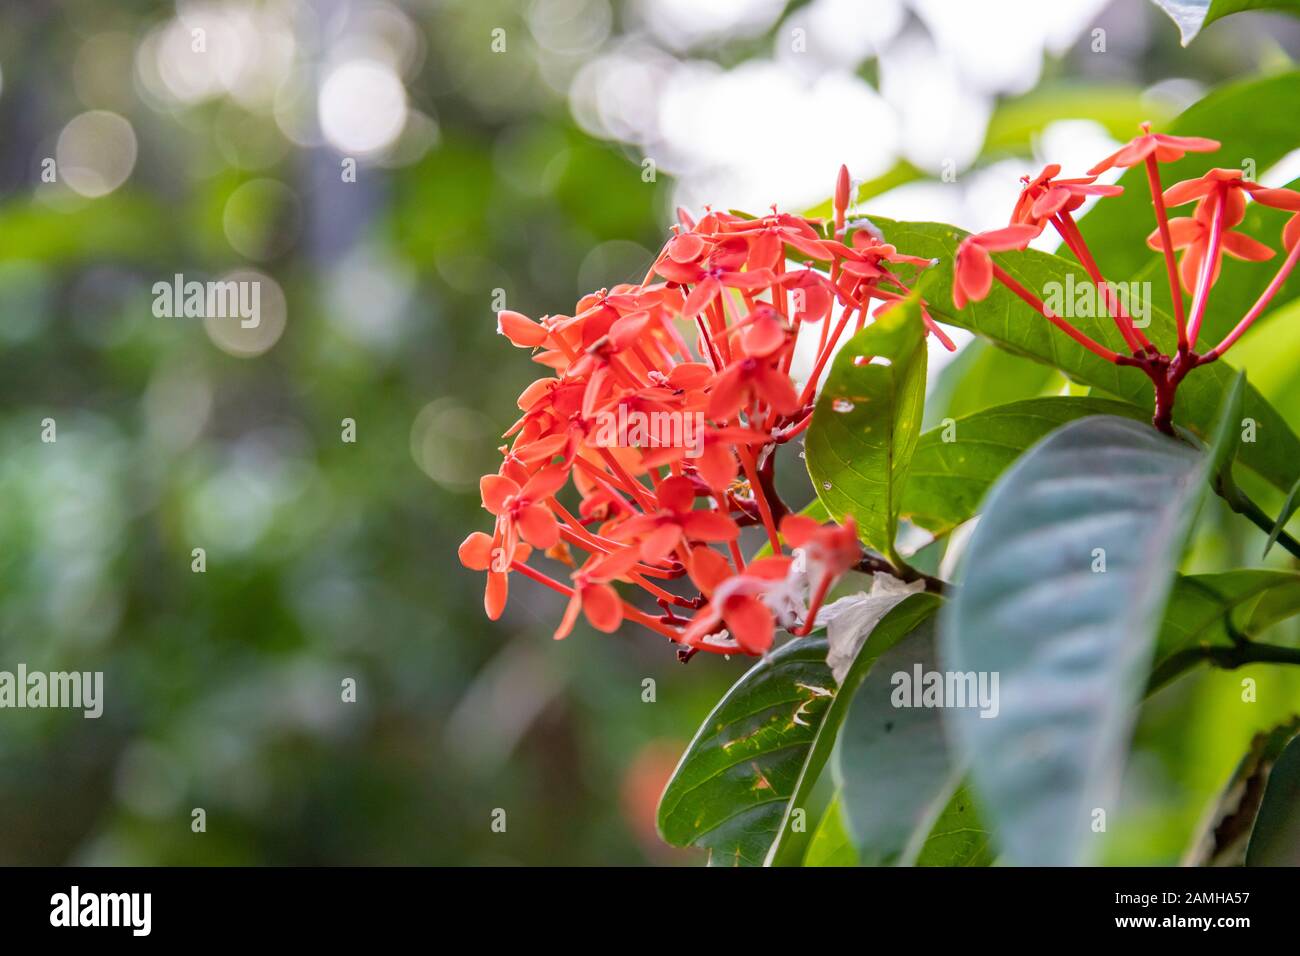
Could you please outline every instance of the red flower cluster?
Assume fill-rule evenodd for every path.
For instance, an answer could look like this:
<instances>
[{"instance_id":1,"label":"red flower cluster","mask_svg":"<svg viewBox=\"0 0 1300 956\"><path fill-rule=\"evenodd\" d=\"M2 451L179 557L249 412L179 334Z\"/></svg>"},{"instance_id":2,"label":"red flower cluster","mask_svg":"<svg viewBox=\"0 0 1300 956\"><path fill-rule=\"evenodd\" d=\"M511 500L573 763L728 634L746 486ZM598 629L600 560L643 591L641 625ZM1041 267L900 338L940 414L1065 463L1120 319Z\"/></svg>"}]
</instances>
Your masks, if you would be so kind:
<instances>
[{"instance_id":1,"label":"red flower cluster","mask_svg":"<svg viewBox=\"0 0 1300 956\"><path fill-rule=\"evenodd\" d=\"M928 267L932 261L902 254L863 228L844 236L850 183L841 170L833 226L775 211L757 219L709 210L697 223L684 213L644 281L594 293L579 300L573 313L532 320L511 310L498 313L499 329L515 346L528 349L549 374L528 385L517 402L523 414L508 431L500 470L481 479L482 506L495 518L493 533L471 533L458 552L465 567L487 572L486 611L495 620L506 605L509 575L516 572L567 596L570 602L554 637L566 637L581 613L593 627L609 633L630 619L677 643L684 658L698 651L761 654L771 647L777 625L806 635L834 580L865 559L852 525L825 525L787 512L773 485L774 447L799 435L810 422L818 383L832 353L852 320L856 329L911 292L892 266ZM746 525L764 528L772 554L746 563L737 540ZM816 358L802 382L790 373L799 336L816 341ZM568 568L568 582L556 580L527 562L537 551ZM620 593L619 585L634 585L659 604L660 613L649 613ZM558 497L571 485L576 503L566 507ZM941 330L925 315L927 326L951 349ZM631 436L627 423L648 427ZM787 269L793 257L807 265Z\"/></svg>"},{"instance_id":2,"label":"red flower cluster","mask_svg":"<svg viewBox=\"0 0 1300 956\"><path fill-rule=\"evenodd\" d=\"M1057 179L1061 167L1052 163L1032 181L1027 176L1009 226L966 238L959 246L954 267L953 298L957 308L986 297L994 279L1090 351L1115 364L1140 367L1154 383L1155 395L1154 425L1172 434L1172 411L1176 389L1188 372L1221 356L1263 312L1300 259L1300 193L1286 189L1269 189L1244 179L1241 170L1212 169L1200 178L1180 182L1166 190L1162 189L1158 163L1179 160L1187 153L1218 150L1220 144L1211 139L1154 134L1145 123L1142 134L1092 168L1085 179ZM1123 191L1119 186L1093 185L1097 175L1113 167L1145 165L1157 226L1147 240L1151 248L1164 253L1178 336L1177 352L1163 355L1133 322L1101 273L1071 214L1090 196L1114 196ZM989 253L1023 249L1050 224L1090 277L1126 344L1128 355L1107 348L1052 311L994 262ZM1218 277L1224 253L1243 260L1263 261L1274 257L1272 248L1232 229L1245 219L1245 193L1261 204L1298 213L1283 228L1283 247L1289 253L1266 290L1222 341L1202 354L1195 351L1211 288ZM1167 209L1196 201L1194 215L1170 220ZM1193 294L1189 316L1184 304L1183 290ZM1177 251L1183 252L1181 263L1174 261Z\"/></svg>"}]
</instances>

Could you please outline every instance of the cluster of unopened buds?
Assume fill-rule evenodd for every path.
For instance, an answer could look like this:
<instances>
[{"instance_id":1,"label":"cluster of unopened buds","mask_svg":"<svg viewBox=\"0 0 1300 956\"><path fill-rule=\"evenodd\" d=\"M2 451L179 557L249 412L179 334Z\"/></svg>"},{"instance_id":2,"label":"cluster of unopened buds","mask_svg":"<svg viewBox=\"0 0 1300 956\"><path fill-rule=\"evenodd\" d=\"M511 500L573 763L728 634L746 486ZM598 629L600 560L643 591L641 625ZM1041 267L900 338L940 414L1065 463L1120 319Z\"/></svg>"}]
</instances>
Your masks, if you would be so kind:
<instances>
[{"instance_id":1,"label":"cluster of unopened buds","mask_svg":"<svg viewBox=\"0 0 1300 956\"><path fill-rule=\"evenodd\" d=\"M1036 179L1026 179L1009 226L965 238L957 251L952 294L957 308L986 297L995 279L1077 342L1110 363L1141 368L1154 386L1154 426L1172 435L1172 415L1177 387L1194 368L1215 361L1244 334L1265 310L1300 259L1300 192L1281 188L1267 188L1244 178L1242 170L1215 168L1201 176L1163 189L1158 164L1179 160L1188 152L1210 152L1220 148L1216 140L1153 133L1145 123L1142 134L1091 168L1084 178L1061 179L1059 165L1048 165ZM1177 349L1166 355L1147 339L1102 274L1072 215L1091 196L1115 196L1123 187L1095 184L1096 177L1110 168L1145 166L1157 227L1147 239L1149 247L1163 253L1177 330ZM1050 224L1087 273L1126 345L1123 354L1104 346L1047 307L1041 299L1002 269L989 254L1024 248ZM1272 281L1238 322L1216 345L1200 353L1196 350L1211 291L1220 274L1224 253L1243 260L1264 261L1275 257L1274 249L1242 233L1232 231L1245 217L1247 193L1254 202L1295 213L1284 226L1282 240L1286 256ZM1192 216L1169 219L1168 209L1196 202ZM1191 295L1190 307L1185 304L1184 292Z\"/></svg>"},{"instance_id":2,"label":"cluster of unopened buds","mask_svg":"<svg viewBox=\"0 0 1300 956\"><path fill-rule=\"evenodd\" d=\"M809 633L829 590L850 568L879 568L884 560L863 551L852 524L824 524L790 512L775 490L775 448L799 436L810 423L819 381L839 340L912 292L894 266L928 267L932 261L904 255L866 229L845 230L850 188L847 170L840 170L831 225L776 211L756 219L710 210L696 223L685 212L642 283L594 292L578 301L573 315L551 315L535 321L513 311L498 312L499 330L516 346L528 350L549 373L525 388L517 403L523 414L507 432L501 468L481 481L482 506L496 519L492 533L474 532L459 548L462 564L487 573L485 611L494 620L504 611L510 575L518 573L569 598L555 637L566 637L581 613L594 628L610 633L629 620L668 637L684 660L698 652L762 654L770 648L778 625L799 636ZM627 441L607 424L627 421L677 423L673 437L651 428L648 440ZM771 553L746 562L738 542L745 527L762 527ZM803 337L817 344L809 373L791 375L796 343ZM566 570L559 581L528 562L539 552ZM926 327L952 349L941 329L925 314ZM626 594L639 588L641 606Z\"/></svg>"}]
</instances>

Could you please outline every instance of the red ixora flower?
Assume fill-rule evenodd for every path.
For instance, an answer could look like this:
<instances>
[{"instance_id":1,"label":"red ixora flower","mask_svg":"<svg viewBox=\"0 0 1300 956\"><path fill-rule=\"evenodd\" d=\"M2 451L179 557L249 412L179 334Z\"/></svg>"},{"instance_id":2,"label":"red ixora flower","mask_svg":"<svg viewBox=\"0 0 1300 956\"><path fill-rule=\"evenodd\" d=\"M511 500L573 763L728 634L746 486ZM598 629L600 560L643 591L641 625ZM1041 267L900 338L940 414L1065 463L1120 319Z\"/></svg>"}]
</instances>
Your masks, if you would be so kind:
<instances>
[{"instance_id":1,"label":"red ixora flower","mask_svg":"<svg viewBox=\"0 0 1300 956\"><path fill-rule=\"evenodd\" d=\"M1300 192L1266 187L1246 180L1240 170L1217 168L1164 190L1158 164L1181 159L1187 152L1207 152L1220 148L1217 140L1152 133L1149 124L1142 124L1143 134L1091 168L1085 179L1056 179L1061 167L1051 163L1035 180L1027 180L1012 215L1012 226L966 238L958 246L953 267L953 299L957 309L987 297L994 280L1097 357L1121 366L1137 368L1151 380L1155 397L1154 426L1173 435L1173 408L1177 387L1190 371L1217 358L1247 331L1272 300L1300 258ZM1163 254L1173 307L1178 341L1176 351L1166 355L1144 335L1101 272L1071 214L1089 196L1114 196L1119 188L1093 185L1094 176L1112 167L1128 167L1145 164L1157 227L1147 238L1148 246ZM1048 308L1044 302L994 261L991 254L1021 249L1050 222L1095 287L1124 344L1119 351L1087 334ZM1274 258L1274 250L1254 237L1232 230L1244 221L1247 196L1258 203L1298 213L1283 228L1283 247L1289 254L1260 298L1218 344L1202 353L1196 351L1202 321L1225 254L1253 262ZM1194 201L1198 204L1192 216L1170 220L1167 209ZM1193 293L1190 308L1184 306L1183 289ZM1181 265L1174 260L1177 251L1184 252Z\"/></svg>"},{"instance_id":2,"label":"red ixora flower","mask_svg":"<svg viewBox=\"0 0 1300 956\"><path fill-rule=\"evenodd\" d=\"M987 232L966 237L958 246L954 265L953 300L958 309L964 308L969 301L980 301L986 297L991 289L995 267L990 253L1024 249L1040 232L1039 228L1024 224L1015 224Z\"/></svg>"},{"instance_id":3,"label":"red ixora flower","mask_svg":"<svg viewBox=\"0 0 1300 956\"><path fill-rule=\"evenodd\" d=\"M1130 167L1145 162L1149 157L1158 162L1171 162L1182 159L1186 152L1210 152L1221 148L1218 141L1201 137L1187 137L1155 133L1150 133L1150 123L1142 123L1143 133L1089 169L1088 174L1093 177L1113 167Z\"/></svg>"},{"instance_id":4,"label":"red ixora flower","mask_svg":"<svg viewBox=\"0 0 1300 956\"><path fill-rule=\"evenodd\" d=\"M863 558L852 524L841 526L793 516L775 491L775 450L809 425L822 373L853 319L859 329L878 311L913 293L907 280L934 263L899 250L861 224L845 222L851 184L842 170L836 188L835 226L777 211L755 218L709 210L696 220L684 212L642 282L597 291L578 300L572 314L535 319L506 309L495 316L499 332L548 371L525 389L518 402L522 415L507 431L500 469L481 480L482 505L494 520L492 533L473 532L458 551L464 566L487 573L485 608L492 619L504 613L511 574L520 574L568 600L555 637L567 637L581 616L596 630L609 632L630 621L666 637L684 660L697 652L762 654L772 647L778 626L797 636L806 634L830 586ZM741 550L741 531L750 526L765 533L772 555L746 562ZM795 373L794 353L802 336L815 352L809 372ZM534 563L542 558L567 569L558 580ZM926 325L951 345L924 310ZM803 560L792 562L789 550L799 548Z\"/></svg>"},{"instance_id":5,"label":"red ixora flower","mask_svg":"<svg viewBox=\"0 0 1300 956\"><path fill-rule=\"evenodd\" d=\"M1048 221L1062 212L1071 213L1078 209L1090 196L1114 196L1122 193L1124 188L1113 185L1094 185L1096 175L1071 179L1056 179L1062 168L1058 164L1048 164L1037 177L1031 180L1028 176L1022 179L1023 189L1012 215L1012 224L1028 224L1040 230Z\"/></svg>"}]
</instances>

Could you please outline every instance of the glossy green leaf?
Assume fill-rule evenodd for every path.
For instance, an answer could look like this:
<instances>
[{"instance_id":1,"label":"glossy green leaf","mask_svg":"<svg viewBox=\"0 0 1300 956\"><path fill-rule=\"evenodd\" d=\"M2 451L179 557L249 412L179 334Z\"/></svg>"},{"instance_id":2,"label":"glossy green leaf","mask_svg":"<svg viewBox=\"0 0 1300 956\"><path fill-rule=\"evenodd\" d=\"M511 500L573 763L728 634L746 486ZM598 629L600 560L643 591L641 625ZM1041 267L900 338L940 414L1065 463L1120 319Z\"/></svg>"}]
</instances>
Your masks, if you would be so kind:
<instances>
[{"instance_id":1,"label":"glossy green leaf","mask_svg":"<svg viewBox=\"0 0 1300 956\"><path fill-rule=\"evenodd\" d=\"M1268 775L1263 798L1250 839L1246 856L1246 866L1300 866L1300 737L1293 737L1283 750Z\"/></svg>"},{"instance_id":2,"label":"glossy green leaf","mask_svg":"<svg viewBox=\"0 0 1300 956\"><path fill-rule=\"evenodd\" d=\"M1247 752L1199 826L1182 863L1191 866L1239 866L1245 864L1247 847L1263 798L1265 781L1287 743L1300 733L1300 716L1293 716L1289 721L1254 736Z\"/></svg>"},{"instance_id":3,"label":"glossy green leaf","mask_svg":"<svg viewBox=\"0 0 1300 956\"><path fill-rule=\"evenodd\" d=\"M980 820L971 791L966 787L961 785L951 797L914 860L915 866L972 867L991 866L995 859L992 843L992 835Z\"/></svg>"},{"instance_id":4,"label":"glossy green leaf","mask_svg":"<svg viewBox=\"0 0 1300 956\"><path fill-rule=\"evenodd\" d=\"M834 694L834 683L826 663L827 643L824 639L792 639L745 673L710 713L689 746L665 790L659 806L658 824L661 835L671 846L707 848L711 865L760 865L777 832L813 742Z\"/></svg>"},{"instance_id":5,"label":"glossy green leaf","mask_svg":"<svg viewBox=\"0 0 1300 956\"><path fill-rule=\"evenodd\" d=\"M1139 369L1117 366L1082 348L996 282L987 298L956 311L951 298L952 264L958 244L965 233L950 226L932 223L904 223L874 218L888 240L910 254L939 260L920 280L922 292L936 318L978 333L1013 351L1060 369L1072 378L1146 410L1153 407L1151 383ZM1300 475L1300 441L1278 412L1250 385L1246 387L1243 414L1257 421L1258 440L1241 446L1237 459L1283 491L1288 490ZM1220 400L1238 373L1223 360L1193 370L1180 386L1174 413L1175 422L1207 438L1217 418ZM1066 259L1033 250L997 254L998 263L1023 286L1044 296L1052 283L1065 283L1070 275L1078 288L1089 280L1080 268ZM1123 345L1111 318L1081 316L1070 319L1078 328L1109 347L1121 350ZM1167 346L1176 340L1171 317L1154 310L1147 335Z\"/></svg>"},{"instance_id":6,"label":"glossy green leaf","mask_svg":"<svg viewBox=\"0 0 1300 956\"><path fill-rule=\"evenodd\" d=\"M835 750L833 771L846 814L849 832L862 864L891 865L903 862L909 848L931 830L958 783L959 773L953 766L943 728L940 706L922 706L923 675L938 671L933 617L920 624L912 635L881 654L853 698Z\"/></svg>"},{"instance_id":7,"label":"glossy green leaf","mask_svg":"<svg viewBox=\"0 0 1300 956\"><path fill-rule=\"evenodd\" d=\"M909 520L939 535L974 516L988 488L1025 450L1064 423L1090 415L1109 414L1138 419L1146 416L1135 406L1110 400L1090 398L1056 397L1027 400L999 406L947 423L922 434L917 444L902 499L901 514Z\"/></svg>"},{"instance_id":8,"label":"glossy green leaf","mask_svg":"<svg viewBox=\"0 0 1300 956\"><path fill-rule=\"evenodd\" d=\"M1156 691L1202 661L1194 652L1201 647L1228 647L1233 643L1234 634L1254 638L1276 623L1300 613L1300 574L1289 571L1262 569L1240 569L1226 572L1177 577L1165 614L1156 648L1149 690Z\"/></svg>"},{"instance_id":9,"label":"glossy green leaf","mask_svg":"<svg viewBox=\"0 0 1300 956\"><path fill-rule=\"evenodd\" d=\"M1112 811L1136 708L1143 691L1156 638L1183 547L1207 485L1208 455L1128 419L1100 416L1070 422L1033 448L994 485L967 549L959 588L941 618L943 670L999 674L999 714L987 720L972 710L945 711L999 844L1013 863L1033 865L1072 865L1087 859L1094 838L1091 827L1096 809Z\"/></svg>"},{"instance_id":10,"label":"glossy green leaf","mask_svg":"<svg viewBox=\"0 0 1300 956\"><path fill-rule=\"evenodd\" d=\"M849 837L843 814L840 796L837 794L830 802L809 844L802 864L807 867L852 867L858 865L857 853Z\"/></svg>"},{"instance_id":11,"label":"glossy green leaf","mask_svg":"<svg viewBox=\"0 0 1300 956\"><path fill-rule=\"evenodd\" d=\"M1250 11L1264 11L1287 12L1300 16L1300 0L1153 0L1178 25L1182 46L1187 46L1200 32L1204 27L1217 20L1235 13Z\"/></svg>"},{"instance_id":12,"label":"glossy green leaf","mask_svg":"<svg viewBox=\"0 0 1300 956\"><path fill-rule=\"evenodd\" d=\"M837 355L819 396L805 442L806 463L817 494L835 521L851 514L864 543L883 554L895 557L894 540L903 486L920 428L926 376L926 353L917 303L909 302L890 310L847 342Z\"/></svg>"},{"instance_id":13,"label":"glossy green leaf","mask_svg":"<svg viewBox=\"0 0 1300 956\"><path fill-rule=\"evenodd\" d=\"M814 788L831 754L855 691L872 668L877 658L909 634L921 623L933 615L941 602L937 596L923 592L906 597L890 610L870 631L832 699L805 760L791 798L787 801L785 815L767 858L768 865L796 865L802 858L809 835L797 833L792 826L795 810L809 805Z\"/></svg>"},{"instance_id":14,"label":"glossy green leaf","mask_svg":"<svg viewBox=\"0 0 1300 956\"><path fill-rule=\"evenodd\" d=\"M961 418L982 410L1026 399L1059 394L1066 381L1060 372L1048 366L1008 352L986 339L976 338L963 347L943 369L927 394L923 425L926 430L936 427L946 418Z\"/></svg>"},{"instance_id":15,"label":"glossy green leaf","mask_svg":"<svg viewBox=\"0 0 1300 956\"><path fill-rule=\"evenodd\" d=\"M1292 487L1268 537L1262 557L1266 557L1281 535L1285 527L1300 505L1300 478L1296 484Z\"/></svg>"}]
</instances>

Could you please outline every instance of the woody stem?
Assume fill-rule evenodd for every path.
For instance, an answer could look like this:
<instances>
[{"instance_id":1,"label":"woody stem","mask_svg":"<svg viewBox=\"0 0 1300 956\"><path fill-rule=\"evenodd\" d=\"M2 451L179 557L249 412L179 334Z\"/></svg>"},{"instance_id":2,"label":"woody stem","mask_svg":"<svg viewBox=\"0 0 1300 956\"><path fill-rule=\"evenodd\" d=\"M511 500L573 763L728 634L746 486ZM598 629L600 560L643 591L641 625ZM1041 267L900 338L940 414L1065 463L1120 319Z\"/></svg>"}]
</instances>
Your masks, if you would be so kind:
<instances>
[{"instance_id":1,"label":"woody stem","mask_svg":"<svg viewBox=\"0 0 1300 956\"><path fill-rule=\"evenodd\" d=\"M1050 322L1088 350L1110 362L1120 364L1121 355L1102 345L1080 331L1071 324L1057 316L1047 309L1041 300L1023 287L994 262L993 267L993 275L1009 290Z\"/></svg>"},{"instance_id":2,"label":"woody stem","mask_svg":"<svg viewBox=\"0 0 1300 956\"><path fill-rule=\"evenodd\" d=\"M1225 202L1224 187L1217 187L1216 204L1210 230L1208 251L1199 271L1196 289L1193 298L1191 315L1188 324L1187 339L1189 348L1195 348L1206 307L1212 279L1222 246L1223 223Z\"/></svg>"},{"instance_id":3,"label":"woody stem","mask_svg":"<svg viewBox=\"0 0 1300 956\"><path fill-rule=\"evenodd\" d=\"M1157 161L1154 154L1149 154L1145 160L1148 181L1159 229L1174 310L1178 337L1178 348L1180 353L1185 353L1188 349L1186 317L1180 280L1172 242L1167 210L1163 198L1163 191Z\"/></svg>"}]
</instances>

